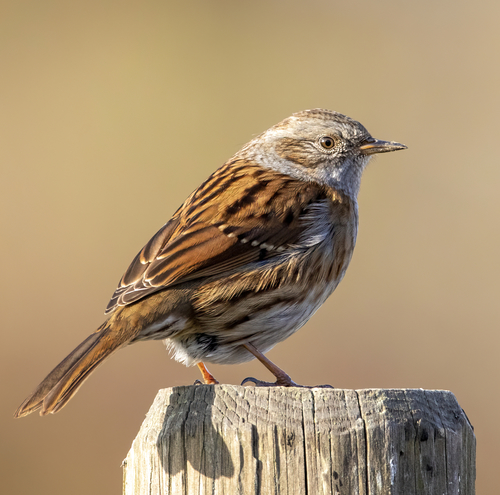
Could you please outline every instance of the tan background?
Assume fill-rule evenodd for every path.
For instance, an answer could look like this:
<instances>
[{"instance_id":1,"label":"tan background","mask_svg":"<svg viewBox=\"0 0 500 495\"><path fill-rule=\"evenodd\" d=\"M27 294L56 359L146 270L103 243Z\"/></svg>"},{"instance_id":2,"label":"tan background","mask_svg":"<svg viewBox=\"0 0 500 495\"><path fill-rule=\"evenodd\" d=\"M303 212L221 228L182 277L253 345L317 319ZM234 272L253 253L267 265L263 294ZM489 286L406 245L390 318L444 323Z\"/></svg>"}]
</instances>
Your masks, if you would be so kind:
<instances>
[{"instance_id":1,"label":"tan background","mask_svg":"<svg viewBox=\"0 0 500 495\"><path fill-rule=\"evenodd\" d=\"M499 189L500 40L498 1L260 1L29 1L17 0L0 4L0 113L2 314L0 442L1 492L8 494L117 494L121 492L121 464L158 388L193 383L199 372L170 360L161 343L145 343L121 351L93 376L65 410L56 416L11 419L15 408L50 369L103 321L103 310L120 277L135 254L197 185L252 137L293 112L314 107L332 108L361 121L376 137L405 142L409 150L379 157L367 169L360 194L360 233L353 261L340 288L305 328L268 354L300 383L329 383L341 388L414 387L452 390L475 426L478 442L478 494L497 492L499 428L495 413L499 408ZM254 364L210 368L222 382L238 383L248 375L270 378L262 366Z\"/></svg>"}]
</instances>

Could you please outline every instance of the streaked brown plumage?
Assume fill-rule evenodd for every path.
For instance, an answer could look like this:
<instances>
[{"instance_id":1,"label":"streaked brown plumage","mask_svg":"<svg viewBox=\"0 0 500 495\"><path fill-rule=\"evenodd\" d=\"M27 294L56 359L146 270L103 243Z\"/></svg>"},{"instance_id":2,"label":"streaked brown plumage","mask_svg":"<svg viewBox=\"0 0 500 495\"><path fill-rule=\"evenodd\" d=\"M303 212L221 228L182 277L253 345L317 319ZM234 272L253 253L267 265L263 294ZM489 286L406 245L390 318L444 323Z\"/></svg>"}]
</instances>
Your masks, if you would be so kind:
<instances>
[{"instance_id":1,"label":"streaked brown plumage","mask_svg":"<svg viewBox=\"0 0 500 495\"><path fill-rule=\"evenodd\" d=\"M40 409L40 414L55 413L64 406L94 369L114 351L131 343L144 340L165 340L177 360L187 365L198 364L206 383L217 383L202 362L233 364L244 362L256 357L275 374L279 385L295 385L286 374L262 355L300 328L324 302L342 279L354 249L358 224L357 197L362 172L371 154L403 149L403 144L374 140L361 124L335 112L317 109L297 113L268 130L249 143L199 187L136 256L122 278L106 309L109 319L55 368L17 410L16 418Z\"/></svg>"}]
</instances>

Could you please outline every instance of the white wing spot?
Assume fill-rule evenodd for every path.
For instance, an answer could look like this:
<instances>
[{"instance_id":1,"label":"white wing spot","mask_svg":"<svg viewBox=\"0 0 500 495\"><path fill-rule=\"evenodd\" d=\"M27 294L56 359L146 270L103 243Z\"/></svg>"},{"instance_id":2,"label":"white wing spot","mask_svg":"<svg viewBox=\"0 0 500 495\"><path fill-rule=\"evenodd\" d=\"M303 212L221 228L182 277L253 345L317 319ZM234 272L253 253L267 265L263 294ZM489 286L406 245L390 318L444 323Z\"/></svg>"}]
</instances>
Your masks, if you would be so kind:
<instances>
[{"instance_id":1,"label":"white wing spot","mask_svg":"<svg viewBox=\"0 0 500 495\"><path fill-rule=\"evenodd\" d=\"M259 246L263 249L267 249L265 250L269 251L274 249L274 246L266 243L263 243Z\"/></svg>"}]
</instances>

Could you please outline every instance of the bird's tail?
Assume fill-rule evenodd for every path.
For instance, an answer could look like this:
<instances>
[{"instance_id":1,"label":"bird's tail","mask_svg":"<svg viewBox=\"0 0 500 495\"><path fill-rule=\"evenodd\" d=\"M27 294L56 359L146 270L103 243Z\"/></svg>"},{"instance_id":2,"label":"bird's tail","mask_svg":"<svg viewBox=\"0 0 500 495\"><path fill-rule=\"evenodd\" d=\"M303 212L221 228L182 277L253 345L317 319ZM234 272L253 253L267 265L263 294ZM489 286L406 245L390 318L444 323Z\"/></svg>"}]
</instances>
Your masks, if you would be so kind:
<instances>
[{"instance_id":1,"label":"bird's tail","mask_svg":"<svg viewBox=\"0 0 500 495\"><path fill-rule=\"evenodd\" d=\"M129 339L120 338L113 329L108 320L77 347L60 363L50 373L38 386L35 390L20 406L15 413L16 418L25 416L39 409L41 415L59 412L73 396L98 365L119 348L127 344Z\"/></svg>"}]
</instances>

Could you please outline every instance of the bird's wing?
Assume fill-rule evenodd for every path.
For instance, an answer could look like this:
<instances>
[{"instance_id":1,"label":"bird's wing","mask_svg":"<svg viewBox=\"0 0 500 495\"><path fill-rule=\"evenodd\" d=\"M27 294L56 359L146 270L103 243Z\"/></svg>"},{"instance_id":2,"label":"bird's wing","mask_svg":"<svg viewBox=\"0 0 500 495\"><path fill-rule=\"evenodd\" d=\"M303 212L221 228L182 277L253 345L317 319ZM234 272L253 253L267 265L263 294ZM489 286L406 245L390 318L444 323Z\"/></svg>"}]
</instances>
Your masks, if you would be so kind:
<instances>
[{"instance_id":1,"label":"bird's wing","mask_svg":"<svg viewBox=\"0 0 500 495\"><path fill-rule=\"evenodd\" d=\"M229 162L217 171L192 194L167 224L162 227L136 256L122 278L106 309L106 314L114 311L117 307L132 303L154 292L188 281L210 276L219 275L255 262L266 262L291 250L310 246L320 240L304 237L304 218L314 212L316 207L327 207L329 195L326 189L314 183L306 183L247 162Z\"/></svg>"}]
</instances>

